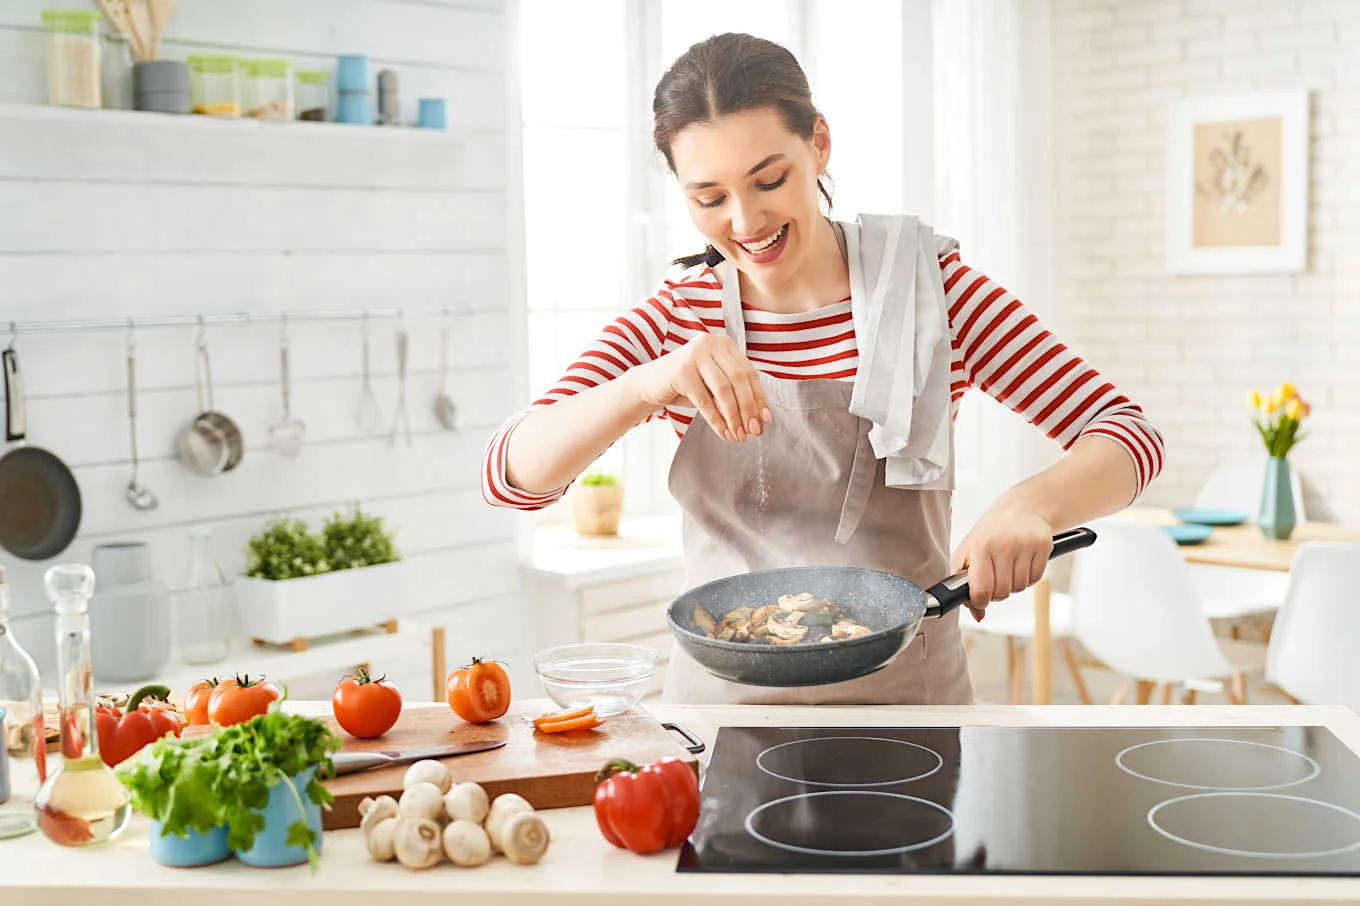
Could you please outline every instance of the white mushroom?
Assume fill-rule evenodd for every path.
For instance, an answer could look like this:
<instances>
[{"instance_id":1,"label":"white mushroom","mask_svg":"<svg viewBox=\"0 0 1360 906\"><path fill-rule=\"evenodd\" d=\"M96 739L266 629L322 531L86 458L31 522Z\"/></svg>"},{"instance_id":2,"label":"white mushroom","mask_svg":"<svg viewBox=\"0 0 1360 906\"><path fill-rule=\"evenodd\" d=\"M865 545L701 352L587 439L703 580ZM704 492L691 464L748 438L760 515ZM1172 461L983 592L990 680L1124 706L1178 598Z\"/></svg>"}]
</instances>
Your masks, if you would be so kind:
<instances>
[{"instance_id":1,"label":"white mushroom","mask_svg":"<svg viewBox=\"0 0 1360 906\"><path fill-rule=\"evenodd\" d=\"M416 784L424 782L433 783L439 790L441 795L448 792L452 784L452 778L448 770L443 763L435 760L425 759L413 763L405 773L403 781L403 790L408 789Z\"/></svg>"},{"instance_id":2,"label":"white mushroom","mask_svg":"<svg viewBox=\"0 0 1360 906\"><path fill-rule=\"evenodd\" d=\"M532 805L522 797L513 793L507 793L499 796L492 802L484 824L494 850L498 852L504 852L501 842L501 836L502 830L509 818L518 813L534 811Z\"/></svg>"},{"instance_id":3,"label":"white mushroom","mask_svg":"<svg viewBox=\"0 0 1360 906\"><path fill-rule=\"evenodd\" d=\"M383 819L365 831L365 840L368 851L373 859L380 862L391 861L395 856L395 833L399 820L393 816Z\"/></svg>"},{"instance_id":4,"label":"white mushroom","mask_svg":"<svg viewBox=\"0 0 1360 906\"><path fill-rule=\"evenodd\" d=\"M871 630L864 626L848 620L840 620L833 624L831 631L831 636L838 640L850 639L871 635Z\"/></svg>"},{"instance_id":5,"label":"white mushroom","mask_svg":"<svg viewBox=\"0 0 1360 906\"><path fill-rule=\"evenodd\" d=\"M398 815L402 818L415 818L441 822L444 814L443 796L437 786L428 782L420 782L406 789L403 793L398 806Z\"/></svg>"},{"instance_id":6,"label":"white mushroom","mask_svg":"<svg viewBox=\"0 0 1360 906\"><path fill-rule=\"evenodd\" d=\"M478 824L468 820L456 819L447 825L443 832L443 844L446 855L454 864L471 867L481 865L489 860L492 853L490 840L484 829Z\"/></svg>"},{"instance_id":7,"label":"white mushroom","mask_svg":"<svg viewBox=\"0 0 1360 906\"><path fill-rule=\"evenodd\" d=\"M489 810L489 799L485 789L475 782L466 782L453 785L444 797L444 806L447 817L453 821L464 820L480 825L487 817Z\"/></svg>"},{"instance_id":8,"label":"white mushroom","mask_svg":"<svg viewBox=\"0 0 1360 906\"><path fill-rule=\"evenodd\" d=\"M800 641L807 636L809 630L807 626L797 625L803 616L802 612L795 611L789 612L782 611L771 615L766 624L770 633L775 639L790 642Z\"/></svg>"},{"instance_id":9,"label":"white mushroom","mask_svg":"<svg viewBox=\"0 0 1360 906\"><path fill-rule=\"evenodd\" d=\"M372 827L384 819L398 816L398 802L390 796L383 795L376 798L366 797L359 803L358 810L361 817L361 829L366 833Z\"/></svg>"},{"instance_id":10,"label":"white mushroom","mask_svg":"<svg viewBox=\"0 0 1360 906\"><path fill-rule=\"evenodd\" d=\"M796 595L783 595L778 600L779 605L783 610L804 611L812 609L818 604L818 599L811 593L804 592Z\"/></svg>"},{"instance_id":11,"label":"white mushroom","mask_svg":"<svg viewBox=\"0 0 1360 906\"><path fill-rule=\"evenodd\" d=\"M548 846L550 837L546 824L540 815L531 811L519 811L509 815L500 830L501 835L500 847L509 860L517 864L526 865L535 863L543 856Z\"/></svg>"},{"instance_id":12,"label":"white mushroom","mask_svg":"<svg viewBox=\"0 0 1360 906\"><path fill-rule=\"evenodd\" d=\"M443 859L442 833L440 826L436 821L412 817L399 817L394 832L394 849L397 860L408 868L421 869L432 867Z\"/></svg>"}]
</instances>

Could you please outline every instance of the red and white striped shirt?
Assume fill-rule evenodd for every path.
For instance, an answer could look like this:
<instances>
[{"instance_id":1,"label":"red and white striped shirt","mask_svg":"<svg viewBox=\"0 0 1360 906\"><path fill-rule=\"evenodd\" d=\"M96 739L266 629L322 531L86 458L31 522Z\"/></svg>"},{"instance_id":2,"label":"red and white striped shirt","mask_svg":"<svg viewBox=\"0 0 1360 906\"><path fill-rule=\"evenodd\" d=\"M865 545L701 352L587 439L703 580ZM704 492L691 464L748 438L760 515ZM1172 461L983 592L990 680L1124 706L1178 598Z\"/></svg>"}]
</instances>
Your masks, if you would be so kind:
<instances>
[{"instance_id":1,"label":"red and white striped shirt","mask_svg":"<svg viewBox=\"0 0 1360 906\"><path fill-rule=\"evenodd\" d=\"M966 390L976 387L1019 414L1067 449L1079 437L1090 434L1106 436L1126 448L1137 468L1139 495L1163 467L1164 441L1137 405L1059 341L1015 297L981 273L964 265L956 249L940 258L951 339L951 397L953 417ZM653 360L680 347L700 333L725 331L720 284L714 270L700 263L665 280L654 296L614 320L544 396L531 405L545 406L615 378L628 368ZM857 352L849 299L811 311L792 314L771 313L743 304L748 357L757 370L777 379L855 379ZM565 489L544 495L526 494L506 481L506 440L524 413L520 413L500 428L487 447L482 476L483 495L490 504L528 510L543 508L563 496ZM668 407L652 417L668 418L682 436L697 413L694 409Z\"/></svg>"}]
</instances>

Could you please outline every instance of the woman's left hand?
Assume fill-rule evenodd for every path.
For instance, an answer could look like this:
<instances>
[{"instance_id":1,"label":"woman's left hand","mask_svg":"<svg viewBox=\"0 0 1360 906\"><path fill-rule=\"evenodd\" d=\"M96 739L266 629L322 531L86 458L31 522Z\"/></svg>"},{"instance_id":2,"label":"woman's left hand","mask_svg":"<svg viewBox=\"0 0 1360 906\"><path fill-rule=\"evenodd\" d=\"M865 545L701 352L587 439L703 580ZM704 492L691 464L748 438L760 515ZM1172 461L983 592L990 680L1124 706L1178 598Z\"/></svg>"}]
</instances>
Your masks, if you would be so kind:
<instances>
[{"instance_id":1,"label":"woman's left hand","mask_svg":"<svg viewBox=\"0 0 1360 906\"><path fill-rule=\"evenodd\" d=\"M971 595L968 605L976 620L981 620L989 603L1001 600L1036 583L1043 576L1053 546L1051 525L1040 515L1023 509L1006 507L990 509L980 518L954 553L950 565L950 575L967 570Z\"/></svg>"}]
</instances>

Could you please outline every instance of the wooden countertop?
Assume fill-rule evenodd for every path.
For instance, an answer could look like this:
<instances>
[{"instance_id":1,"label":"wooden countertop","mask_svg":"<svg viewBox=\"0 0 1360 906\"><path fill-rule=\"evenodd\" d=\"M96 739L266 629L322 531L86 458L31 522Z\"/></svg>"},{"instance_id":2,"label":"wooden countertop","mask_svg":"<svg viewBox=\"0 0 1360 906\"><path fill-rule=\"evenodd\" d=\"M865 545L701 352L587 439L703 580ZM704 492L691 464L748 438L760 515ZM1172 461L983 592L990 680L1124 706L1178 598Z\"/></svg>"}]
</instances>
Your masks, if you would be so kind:
<instances>
[{"instance_id":1,"label":"wooden countertop","mask_svg":"<svg viewBox=\"0 0 1360 906\"><path fill-rule=\"evenodd\" d=\"M1266 538L1252 521L1238 525L1214 527L1209 537L1204 542L1181 546L1181 552L1187 562L1212 565L1285 572L1290 570L1295 553L1301 544L1311 541L1336 541L1360 543L1360 529L1334 523L1304 522L1298 524L1288 540L1279 541ZM1114 518L1159 525L1175 525L1178 521L1169 509L1133 507L1116 514Z\"/></svg>"},{"instance_id":2,"label":"wooden countertop","mask_svg":"<svg viewBox=\"0 0 1360 906\"><path fill-rule=\"evenodd\" d=\"M677 874L675 849L644 858L613 848L601 838L589 807L544 812L554 841L543 861L532 867L516 866L501 858L477 869L460 869L446 863L423 873L369 861L358 830L325 833L320 872L313 877L306 868L254 869L232 861L195 870L161 867L147 853L147 821L137 814L122 836L106 846L84 850L61 849L37 834L0 843L0 903L28 906L68 906L75 902L104 902L142 906L226 906L246 902L256 906L371 906L375 903L430 906L466 903L518 906L667 906L671 904L822 904L836 899L857 904L1000 903L1279 903L1360 901L1360 879L1036 876ZM804 725L1026 726L1325 725L1354 750L1360 753L1360 718L1346 708L1273 706L1107 707L842 708L659 706L650 709L658 718L682 722L711 745L720 725ZM15 773L20 790L32 785L31 766L24 762ZM321 714L326 703L297 702L293 710ZM22 807L18 796L2 809Z\"/></svg>"}]
</instances>

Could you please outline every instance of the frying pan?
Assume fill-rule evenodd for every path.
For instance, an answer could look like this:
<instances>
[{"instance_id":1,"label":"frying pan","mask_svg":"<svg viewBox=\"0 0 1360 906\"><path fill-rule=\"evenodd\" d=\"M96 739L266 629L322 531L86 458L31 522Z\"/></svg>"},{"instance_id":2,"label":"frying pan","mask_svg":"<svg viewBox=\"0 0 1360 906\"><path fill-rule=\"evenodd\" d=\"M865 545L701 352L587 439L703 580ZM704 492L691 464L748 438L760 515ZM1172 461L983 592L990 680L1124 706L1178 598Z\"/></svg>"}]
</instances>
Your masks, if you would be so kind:
<instances>
[{"instance_id":1,"label":"frying pan","mask_svg":"<svg viewBox=\"0 0 1360 906\"><path fill-rule=\"evenodd\" d=\"M17 557L29 560L44 560L61 553L75 537L81 520L82 508L79 488L71 471L59 458L46 450L25 444L26 424L21 373L17 353L11 348L2 353L7 414L5 439L13 445L0 459L0 545Z\"/></svg>"},{"instance_id":2,"label":"frying pan","mask_svg":"<svg viewBox=\"0 0 1360 906\"><path fill-rule=\"evenodd\" d=\"M685 652L716 677L743 684L784 687L818 685L851 680L881 670L912 642L925 618L943 616L970 598L966 572L955 574L926 589L908 579L885 572L855 567L804 566L754 572L718 579L683 593L668 608L667 624ZM872 630L871 634L843 641L780 646L710 639L692 624L695 607L701 603L717 620L727 611L744 606L755 608L776 602L781 595L809 592L850 608L856 621ZM1092 545L1097 535L1083 526L1054 536L1050 559Z\"/></svg>"}]
</instances>

